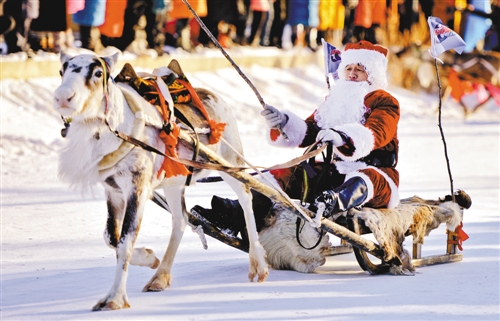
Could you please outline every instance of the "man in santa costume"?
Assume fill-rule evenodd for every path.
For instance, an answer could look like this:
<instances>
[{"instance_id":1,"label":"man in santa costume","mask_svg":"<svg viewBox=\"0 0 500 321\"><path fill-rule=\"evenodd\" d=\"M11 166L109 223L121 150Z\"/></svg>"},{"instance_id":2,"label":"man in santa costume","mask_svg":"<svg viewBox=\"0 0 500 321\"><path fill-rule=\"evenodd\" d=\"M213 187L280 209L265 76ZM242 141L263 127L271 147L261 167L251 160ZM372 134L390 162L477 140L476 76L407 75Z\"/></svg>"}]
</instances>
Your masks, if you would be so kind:
<instances>
[{"instance_id":1,"label":"man in santa costume","mask_svg":"<svg viewBox=\"0 0 500 321\"><path fill-rule=\"evenodd\" d=\"M304 120L289 111L281 111L269 105L261 112L270 128L269 142L274 146L306 147L316 142L332 144L334 168L329 171L327 180L323 177L319 182L324 188L322 193L316 199L314 203L322 202L329 206L329 213L347 210L355 206L367 206L377 208L393 208L399 203L398 191L399 175L396 166L398 155L397 127L400 117L399 102L385 90L387 86L387 49L378 45L374 45L367 41L361 41L354 44L347 44L341 56L341 62L338 68L339 79L330 87L330 93L324 102L311 116ZM295 169L272 171L282 188L292 197L296 196L298 178ZM287 135L287 141L278 128Z\"/></svg>"},{"instance_id":2,"label":"man in santa costume","mask_svg":"<svg viewBox=\"0 0 500 321\"><path fill-rule=\"evenodd\" d=\"M338 71L339 78L330 87L330 92L323 103L311 116L304 120L290 111L282 111L268 104L261 113L269 128L269 144L280 147L309 147L315 144L330 144L330 150L324 162L311 161L291 168L276 170L270 172L284 191L292 198L300 199L306 203L310 203L309 209L316 211L327 217L354 207L367 206L375 208L392 208L398 205L399 199L398 191L399 174L396 168L398 153L397 128L400 116L399 102L383 89L387 87L387 48L365 41L345 45ZM231 216L242 211L237 202L213 196L212 210L198 209L203 215L216 224L227 224ZM254 211L259 228L259 217L268 215L271 202L254 191Z\"/></svg>"}]
</instances>

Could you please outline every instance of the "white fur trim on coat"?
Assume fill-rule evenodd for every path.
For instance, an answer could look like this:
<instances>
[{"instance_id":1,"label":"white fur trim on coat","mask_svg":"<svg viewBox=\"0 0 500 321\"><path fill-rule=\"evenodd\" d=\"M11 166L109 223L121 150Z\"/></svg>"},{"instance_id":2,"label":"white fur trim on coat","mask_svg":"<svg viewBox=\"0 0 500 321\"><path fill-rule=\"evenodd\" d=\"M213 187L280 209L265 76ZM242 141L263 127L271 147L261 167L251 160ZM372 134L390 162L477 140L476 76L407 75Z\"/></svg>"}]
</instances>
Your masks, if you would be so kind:
<instances>
[{"instance_id":1,"label":"white fur trim on coat","mask_svg":"<svg viewBox=\"0 0 500 321\"><path fill-rule=\"evenodd\" d=\"M368 165L364 162L360 161L355 162L341 161L335 161L335 166L337 170L340 174L346 174L364 169L366 169Z\"/></svg>"},{"instance_id":2,"label":"white fur trim on coat","mask_svg":"<svg viewBox=\"0 0 500 321\"><path fill-rule=\"evenodd\" d=\"M397 186L393 180L384 172L378 168L373 166L366 167L372 169L376 171L385 178L389 185L391 190L391 197L389 203L387 207L388 209L394 208L398 205L400 200L398 187Z\"/></svg>"},{"instance_id":3,"label":"white fur trim on coat","mask_svg":"<svg viewBox=\"0 0 500 321\"><path fill-rule=\"evenodd\" d=\"M307 125L305 121L291 111L283 111L284 114L288 116L288 121L286 125L282 129L289 138L288 142L281 134L275 141L272 141L270 135L267 136L269 144L273 146L284 147L297 147L301 144L305 137L307 130Z\"/></svg>"},{"instance_id":4,"label":"white fur trim on coat","mask_svg":"<svg viewBox=\"0 0 500 321\"><path fill-rule=\"evenodd\" d=\"M373 150L375 142L374 136L371 130L361 124L355 123L334 126L334 129L343 133L352 140L355 150L352 156L347 156L343 154L335 147L335 153L343 160L350 161L354 161L366 156Z\"/></svg>"}]
</instances>

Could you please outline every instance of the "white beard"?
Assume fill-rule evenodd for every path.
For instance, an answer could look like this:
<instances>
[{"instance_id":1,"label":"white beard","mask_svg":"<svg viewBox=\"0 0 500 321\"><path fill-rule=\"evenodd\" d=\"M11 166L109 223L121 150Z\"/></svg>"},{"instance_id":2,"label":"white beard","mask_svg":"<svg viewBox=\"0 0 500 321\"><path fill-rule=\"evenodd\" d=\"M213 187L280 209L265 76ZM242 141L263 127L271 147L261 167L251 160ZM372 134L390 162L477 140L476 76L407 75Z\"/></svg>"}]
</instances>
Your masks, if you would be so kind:
<instances>
[{"instance_id":1,"label":"white beard","mask_svg":"<svg viewBox=\"0 0 500 321\"><path fill-rule=\"evenodd\" d=\"M318 126L323 129L332 128L337 125L352 123L364 123L367 110L364 104L364 98L369 91L369 86L367 82L356 82L339 79L330 89L330 93L326 98L322 105L316 110L314 118Z\"/></svg>"}]
</instances>

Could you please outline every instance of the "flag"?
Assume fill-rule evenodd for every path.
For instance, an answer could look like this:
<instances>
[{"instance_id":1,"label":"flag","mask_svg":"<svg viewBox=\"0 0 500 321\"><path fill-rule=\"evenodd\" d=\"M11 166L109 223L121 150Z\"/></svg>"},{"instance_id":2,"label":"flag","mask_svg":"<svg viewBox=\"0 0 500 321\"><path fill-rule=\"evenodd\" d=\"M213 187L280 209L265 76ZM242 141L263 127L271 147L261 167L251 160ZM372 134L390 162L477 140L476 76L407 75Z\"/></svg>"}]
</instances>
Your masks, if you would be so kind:
<instances>
[{"instance_id":1,"label":"flag","mask_svg":"<svg viewBox=\"0 0 500 321\"><path fill-rule=\"evenodd\" d=\"M341 51L334 46L327 42L322 38L321 40L322 42L324 55L325 75L328 79L328 74L333 74L333 78L336 80L338 79L338 75L337 70L339 65L341 61Z\"/></svg>"},{"instance_id":2,"label":"flag","mask_svg":"<svg viewBox=\"0 0 500 321\"><path fill-rule=\"evenodd\" d=\"M428 19L428 24L430 29L431 45L430 53L433 58L437 58L440 54L448 50L453 49L460 54L462 53L466 45L464 41L459 35L449 28L443 24L439 18L430 16Z\"/></svg>"}]
</instances>

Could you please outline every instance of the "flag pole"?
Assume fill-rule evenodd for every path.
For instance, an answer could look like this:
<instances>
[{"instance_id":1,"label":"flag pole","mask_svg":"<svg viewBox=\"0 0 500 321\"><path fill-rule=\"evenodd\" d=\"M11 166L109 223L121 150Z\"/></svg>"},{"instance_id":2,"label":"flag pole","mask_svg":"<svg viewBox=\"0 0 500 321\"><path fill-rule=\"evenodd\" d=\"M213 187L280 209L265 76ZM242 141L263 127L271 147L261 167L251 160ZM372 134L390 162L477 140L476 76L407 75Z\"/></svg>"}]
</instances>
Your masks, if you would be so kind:
<instances>
[{"instance_id":1,"label":"flag pole","mask_svg":"<svg viewBox=\"0 0 500 321\"><path fill-rule=\"evenodd\" d=\"M439 114L438 123L444 147L444 151L450 182L452 202L455 202L455 197L453 185L453 181L447 149L446 141L444 135L441 119L442 101L442 90L437 63L438 60L442 63L444 63L437 58L438 55L450 49L454 49L457 53L461 54L467 45L458 34L443 24L443 23L439 18L435 17L429 16L427 20L430 29L431 45L429 52L434 59L434 63L436 72L439 92L438 91L439 104L438 108Z\"/></svg>"},{"instance_id":2,"label":"flag pole","mask_svg":"<svg viewBox=\"0 0 500 321\"><path fill-rule=\"evenodd\" d=\"M265 108L266 105L262 97L255 86L253 84L246 76L232 59L222 47L218 41L213 35L203 22L198 15L191 6L187 0L182 0L199 24L201 28L205 31L211 40L214 44L221 52L224 56L231 64L236 70L239 74L251 88L254 93L257 97L262 107ZM289 141L288 137L279 124L277 129L278 129L280 133L285 139L285 140Z\"/></svg>"},{"instance_id":3,"label":"flag pole","mask_svg":"<svg viewBox=\"0 0 500 321\"><path fill-rule=\"evenodd\" d=\"M434 58L434 63L436 72L438 88L439 105L438 106L438 125L443 143L444 147L444 152L450 181L451 193L452 201L455 202L455 197L454 193L453 180L447 150L447 146L442 126L441 118L442 114L441 112L442 102L442 89L439 74L437 62L437 58Z\"/></svg>"}]
</instances>

